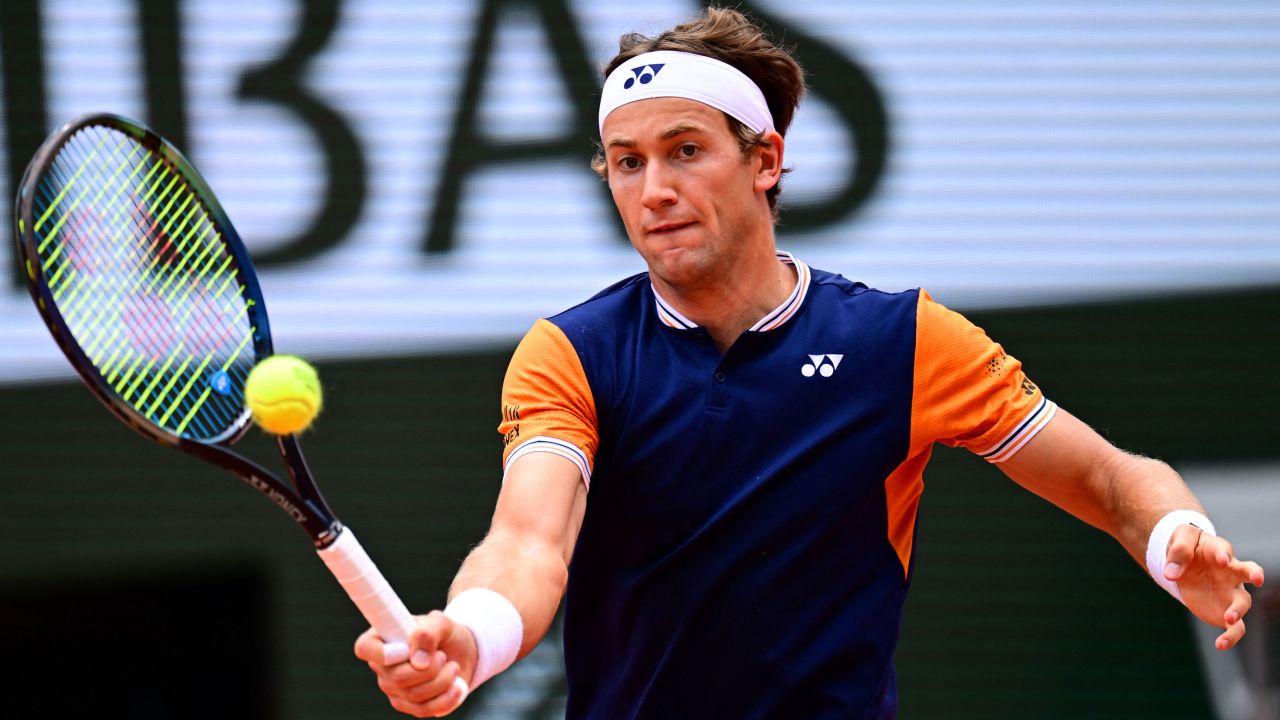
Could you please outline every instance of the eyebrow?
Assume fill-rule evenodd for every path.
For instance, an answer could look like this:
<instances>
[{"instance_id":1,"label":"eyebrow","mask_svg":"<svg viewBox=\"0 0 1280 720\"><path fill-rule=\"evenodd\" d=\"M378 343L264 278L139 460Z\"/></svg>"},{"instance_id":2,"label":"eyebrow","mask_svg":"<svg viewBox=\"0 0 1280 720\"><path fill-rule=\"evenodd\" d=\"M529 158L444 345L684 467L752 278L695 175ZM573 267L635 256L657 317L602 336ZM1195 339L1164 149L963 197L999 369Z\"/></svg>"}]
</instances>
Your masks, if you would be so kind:
<instances>
[{"instance_id":1,"label":"eyebrow","mask_svg":"<svg viewBox=\"0 0 1280 720\"><path fill-rule=\"evenodd\" d=\"M661 139L666 140L687 132L701 131L705 128L698 124L685 122L676 124L667 130L661 135Z\"/></svg>"},{"instance_id":2,"label":"eyebrow","mask_svg":"<svg viewBox=\"0 0 1280 720\"><path fill-rule=\"evenodd\" d=\"M667 140L688 132L704 131L705 129L701 124L686 122L682 122L674 125L666 130L659 136L661 140ZM632 148L636 147L636 141L629 137L621 136L610 139L606 145L606 149L615 147Z\"/></svg>"}]
</instances>

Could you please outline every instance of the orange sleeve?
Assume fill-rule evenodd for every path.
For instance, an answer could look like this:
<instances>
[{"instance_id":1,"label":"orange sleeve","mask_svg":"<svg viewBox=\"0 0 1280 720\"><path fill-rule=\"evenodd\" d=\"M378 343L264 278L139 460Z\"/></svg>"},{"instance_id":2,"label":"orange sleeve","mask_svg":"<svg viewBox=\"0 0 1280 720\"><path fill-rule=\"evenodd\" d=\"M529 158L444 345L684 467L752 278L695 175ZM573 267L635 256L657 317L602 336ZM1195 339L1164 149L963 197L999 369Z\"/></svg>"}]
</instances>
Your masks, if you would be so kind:
<instances>
[{"instance_id":1,"label":"orange sleeve","mask_svg":"<svg viewBox=\"0 0 1280 720\"><path fill-rule=\"evenodd\" d=\"M517 347L505 375L502 393L502 419L498 429L504 439L504 471L520 456L533 452L548 452L566 457L579 467L584 481L589 487L594 458L599 440L594 400L580 358L565 334L551 322L539 319Z\"/></svg>"},{"instance_id":2,"label":"orange sleeve","mask_svg":"<svg viewBox=\"0 0 1280 720\"><path fill-rule=\"evenodd\" d=\"M1052 418L1056 407L1024 373L1020 361L1008 355L979 328L959 314L934 301L921 289L918 307L911 440L913 454L933 442L964 447L994 463L1010 458Z\"/></svg>"}]
</instances>

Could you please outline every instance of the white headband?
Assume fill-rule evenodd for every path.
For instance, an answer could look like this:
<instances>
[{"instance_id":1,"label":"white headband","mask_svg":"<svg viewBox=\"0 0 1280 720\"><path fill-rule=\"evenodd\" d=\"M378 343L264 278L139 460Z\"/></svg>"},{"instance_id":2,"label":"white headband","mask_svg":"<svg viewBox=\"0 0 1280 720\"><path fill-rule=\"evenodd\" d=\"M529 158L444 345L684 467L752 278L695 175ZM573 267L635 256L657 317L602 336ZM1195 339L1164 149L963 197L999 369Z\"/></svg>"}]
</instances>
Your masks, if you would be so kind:
<instances>
[{"instance_id":1,"label":"white headband","mask_svg":"<svg viewBox=\"0 0 1280 720\"><path fill-rule=\"evenodd\" d=\"M640 100L663 97L676 97L694 100L718 109L737 119L756 133L775 127L762 91L748 76L728 64L706 56L678 51L655 51L640 55L623 63L606 78L602 93L598 119L601 132L606 118L612 111L623 105Z\"/></svg>"}]
</instances>

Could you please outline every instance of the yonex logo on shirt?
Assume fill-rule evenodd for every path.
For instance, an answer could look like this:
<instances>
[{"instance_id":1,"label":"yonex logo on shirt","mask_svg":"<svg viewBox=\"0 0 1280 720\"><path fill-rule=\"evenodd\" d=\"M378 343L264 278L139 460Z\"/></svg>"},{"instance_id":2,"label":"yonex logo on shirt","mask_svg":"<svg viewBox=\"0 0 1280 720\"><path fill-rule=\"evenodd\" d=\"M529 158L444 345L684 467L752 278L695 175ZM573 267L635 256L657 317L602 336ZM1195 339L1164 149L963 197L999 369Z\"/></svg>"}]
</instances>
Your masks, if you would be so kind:
<instances>
[{"instance_id":1,"label":"yonex logo on shirt","mask_svg":"<svg viewBox=\"0 0 1280 720\"><path fill-rule=\"evenodd\" d=\"M624 89L631 89L638 82L641 84L649 84L665 65L665 63L657 63L655 64L643 65L630 69L634 76L627 79L623 85Z\"/></svg>"},{"instance_id":2,"label":"yonex logo on shirt","mask_svg":"<svg viewBox=\"0 0 1280 720\"><path fill-rule=\"evenodd\" d=\"M835 372L843 357L843 354L835 354L817 355L809 354L810 362L802 366L801 372L804 377L812 377L816 374L820 374L823 377L831 377Z\"/></svg>"}]
</instances>

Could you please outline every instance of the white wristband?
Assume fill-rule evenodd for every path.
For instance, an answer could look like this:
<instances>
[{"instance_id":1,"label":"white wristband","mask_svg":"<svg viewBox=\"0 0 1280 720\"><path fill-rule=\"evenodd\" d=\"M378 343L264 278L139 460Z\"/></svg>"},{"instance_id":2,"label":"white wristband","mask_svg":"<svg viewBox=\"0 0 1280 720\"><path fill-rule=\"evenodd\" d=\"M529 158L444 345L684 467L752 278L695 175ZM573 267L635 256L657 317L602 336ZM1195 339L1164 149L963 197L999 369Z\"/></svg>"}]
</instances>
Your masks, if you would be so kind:
<instances>
[{"instance_id":1,"label":"white wristband","mask_svg":"<svg viewBox=\"0 0 1280 720\"><path fill-rule=\"evenodd\" d=\"M477 660L470 685L473 690L487 680L510 666L517 658L523 639L523 623L519 612L503 595L486 588L472 588L461 593L450 601L444 611L449 618L471 630L477 644Z\"/></svg>"},{"instance_id":2,"label":"white wristband","mask_svg":"<svg viewBox=\"0 0 1280 720\"><path fill-rule=\"evenodd\" d=\"M1189 510L1175 510L1165 515L1154 527L1148 542L1146 557L1147 568L1155 582L1181 602L1182 596L1176 581L1167 579L1164 573L1166 564L1168 544L1175 529L1182 524L1189 524L1210 535L1216 535L1214 527L1207 517L1198 512Z\"/></svg>"}]
</instances>

